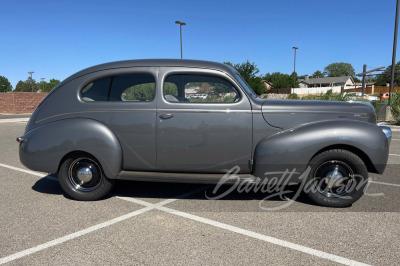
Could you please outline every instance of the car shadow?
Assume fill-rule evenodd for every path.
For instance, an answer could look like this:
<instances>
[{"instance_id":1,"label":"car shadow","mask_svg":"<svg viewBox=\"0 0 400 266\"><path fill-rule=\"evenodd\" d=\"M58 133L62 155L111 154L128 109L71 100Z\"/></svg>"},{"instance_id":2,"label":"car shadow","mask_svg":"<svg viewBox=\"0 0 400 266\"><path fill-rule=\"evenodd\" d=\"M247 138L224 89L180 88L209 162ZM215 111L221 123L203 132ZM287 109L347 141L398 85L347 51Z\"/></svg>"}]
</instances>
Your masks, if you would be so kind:
<instances>
[{"instance_id":1,"label":"car shadow","mask_svg":"<svg viewBox=\"0 0 400 266\"><path fill-rule=\"evenodd\" d=\"M49 175L42 178L37 181L32 187L33 190L44 194L48 194L59 195L63 194L63 191L57 180L57 175L53 174L49 174Z\"/></svg>"},{"instance_id":2,"label":"car shadow","mask_svg":"<svg viewBox=\"0 0 400 266\"><path fill-rule=\"evenodd\" d=\"M269 193L253 190L240 192L236 189L232 190L231 186L227 185L220 187L217 192L215 189L216 185L208 184L167 183L153 182L130 181L118 180L116 183L110 196L105 199L115 196L136 198L143 199L177 199L181 198L180 196L192 191L198 191L183 198L186 200L210 200L233 201L238 201L265 200L273 202L282 202L290 200L310 205L315 205L304 194L296 195L298 186L289 186L284 188L285 192L283 196L273 192ZM56 174L51 174L38 180L32 187L34 191L45 194L62 195L68 199L72 199L64 193L58 182ZM228 191L223 197L217 197Z\"/></svg>"}]
</instances>

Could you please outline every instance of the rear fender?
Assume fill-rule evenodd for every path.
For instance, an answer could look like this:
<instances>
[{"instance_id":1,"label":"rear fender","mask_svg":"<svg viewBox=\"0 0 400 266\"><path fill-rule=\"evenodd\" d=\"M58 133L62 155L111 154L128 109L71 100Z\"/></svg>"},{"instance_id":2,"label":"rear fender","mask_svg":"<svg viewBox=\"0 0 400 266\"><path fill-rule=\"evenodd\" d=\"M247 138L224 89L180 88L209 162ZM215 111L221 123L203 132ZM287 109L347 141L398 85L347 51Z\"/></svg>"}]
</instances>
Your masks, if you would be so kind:
<instances>
[{"instance_id":1,"label":"rear fender","mask_svg":"<svg viewBox=\"0 0 400 266\"><path fill-rule=\"evenodd\" d=\"M27 167L33 170L49 173L53 173L57 172L62 159L69 153L79 151L91 154L99 161L107 177L112 178L116 178L122 167L122 152L120 144L116 136L103 124L95 120L82 118L77 118L73 119L68 119L60 120L43 125L25 133L23 137L23 141L20 145L19 153L21 162Z\"/></svg>"}]
</instances>

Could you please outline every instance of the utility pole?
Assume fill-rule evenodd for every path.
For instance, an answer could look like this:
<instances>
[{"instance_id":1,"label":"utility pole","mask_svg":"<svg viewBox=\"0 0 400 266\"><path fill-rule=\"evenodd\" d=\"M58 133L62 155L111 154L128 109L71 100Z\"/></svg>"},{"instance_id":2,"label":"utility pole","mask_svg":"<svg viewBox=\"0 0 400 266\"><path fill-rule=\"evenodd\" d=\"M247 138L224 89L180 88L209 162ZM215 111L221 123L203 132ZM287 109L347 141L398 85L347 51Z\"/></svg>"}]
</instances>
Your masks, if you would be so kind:
<instances>
[{"instance_id":1,"label":"utility pole","mask_svg":"<svg viewBox=\"0 0 400 266\"><path fill-rule=\"evenodd\" d=\"M356 76L362 77L362 96L364 96L365 92L365 77L368 76L367 74L378 71L382 71L386 68L384 67L380 67L367 71L366 70L367 66L365 63L363 66L363 72L361 73L356 74Z\"/></svg>"},{"instance_id":2,"label":"utility pole","mask_svg":"<svg viewBox=\"0 0 400 266\"><path fill-rule=\"evenodd\" d=\"M175 23L180 25L180 45L181 55L181 59L183 58L182 53L182 26L185 26L186 24L185 22L177 21L175 21Z\"/></svg>"},{"instance_id":3,"label":"utility pole","mask_svg":"<svg viewBox=\"0 0 400 266\"><path fill-rule=\"evenodd\" d=\"M35 72L31 71L27 73L30 74L31 78L31 87L33 93L33 81L32 74Z\"/></svg>"},{"instance_id":4,"label":"utility pole","mask_svg":"<svg viewBox=\"0 0 400 266\"><path fill-rule=\"evenodd\" d=\"M43 82L45 78L41 78L42 84L42 92L44 92L44 82Z\"/></svg>"},{"instance_id":5,"label":"utility pole","mask_svg":"<svg viewBox=\"0 0 400 266\"><path fill-rule=\"evenodd\" d=\"M298 48L299 47L292 47L294 50L294 77L293 77L294 79L293 84L293 88L295 88L296 78L296 52Z\"/></svg>"},{"instance_id":6,"label":"utility pole","mask_svg":"<svg viewBox=\"0 0 400 266\"><path fill-rule=\"evenodd\" d=\"M366 63L365 65L364 63L363 68L362 83L362 97L364 97L365 91L365 78L366 74L365 74L367 67Z\"/></svg>"},{"instance_id":7,"label":"utility pole","mask_svg":"<svg viewBox=\"0 0 400 266\"><path fill-rule=\"evenodd\" d=\"M395 71L396 50L397 44L398 23L399 13L399 4L400 0L397 0L396 9L395 25L394 36L393 48L392 59L391 79L390 86L390 90L388 103L389 107L391 103L391 96L393 92L394 79Z\"/></svg>"}]
</instances>

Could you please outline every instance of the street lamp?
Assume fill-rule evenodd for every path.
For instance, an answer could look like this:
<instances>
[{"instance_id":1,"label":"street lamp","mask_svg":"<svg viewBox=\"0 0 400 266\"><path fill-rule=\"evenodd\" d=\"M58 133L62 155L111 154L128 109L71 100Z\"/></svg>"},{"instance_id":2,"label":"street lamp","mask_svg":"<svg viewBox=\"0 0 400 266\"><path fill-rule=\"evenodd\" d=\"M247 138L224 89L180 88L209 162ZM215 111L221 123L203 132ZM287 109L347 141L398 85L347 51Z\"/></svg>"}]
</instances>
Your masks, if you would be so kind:
<instances>
[{"instance_id":1,"label":"street lamp","mask_svg":"<svg viewBox=\"0 0 400 266\"><path fill-rule=\"evenodd\" d=\"M33 93L33 83L32 74L35 72L31 71L27 73L30 74L31 78L31 87Z\"/></svg>"},{"instance_id":2,"label":"street lamp","mask_svg":"<svg viewBox=\"0 0 400 266\"><path fill-rule=\"evenodd\" d=\"M45 78L40 78L42 82L42 92L44 92L44 82L43 82Z\"/></svg>"},{"instance_id":3,"label":"street lamp","mask_svg":"<svg viewBox=\"0 0 400 266\"><path fill-rule=\"evenodd\" d=\"M175 23L180 25L180 44L181 56L181 60L182 58L182 26L185 26L186 24L185 22L177 21L175 21Z\"/></svg>"},{"instance_id":4,"label":"street lamp","mask_svg":"<svg viewBox=\"0 0 400 266\"><path fill-rule=\"evenodd\" d=\"M392 62L391 77L390 88L388 104L390 107L391 103L391 96L393 92L394 79L395 71L396 50L397 44L398 23L399 13L399 5L400 0L397 0L396 9L395 25L394 36L393 49L392 58Z\"/></svg>"},{"instance_id":5,"label":"street lamp","mask_svg":"<svg viewBox=\"0 0 400 266\"><path fill-rule=\"evenodd\" d=\"M296 69L295 71L296 67L296 52L298 48L299 47L292 47L294 50L294 75L293 88L295 88L296 74Z\"/></svg>"}]
</instances>

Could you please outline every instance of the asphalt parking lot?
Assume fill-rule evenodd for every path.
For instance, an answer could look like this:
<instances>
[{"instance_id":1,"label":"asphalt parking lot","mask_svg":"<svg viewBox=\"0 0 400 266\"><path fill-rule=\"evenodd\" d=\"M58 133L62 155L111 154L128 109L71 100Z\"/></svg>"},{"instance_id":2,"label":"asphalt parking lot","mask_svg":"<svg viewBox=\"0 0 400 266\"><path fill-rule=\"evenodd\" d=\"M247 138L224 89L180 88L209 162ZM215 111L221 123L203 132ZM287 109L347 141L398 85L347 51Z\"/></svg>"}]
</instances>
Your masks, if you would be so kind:
<instances>
[{"instance_id":1,"label":"asphalt parking lot","mask_svg":"<svg viewBox=\"0 0 400 266\"><path fill-rule=\"evenodd\" d=\"M353 265L361 264L384 265L394 265L399 263L400 231L400 129L394 130L388 166L384 175L371 175L372 180L366 194L350 208L336 209L315 206L302 196L293 201L276 198L265 200L263 193L232 193L221 200L208 200L205 195L213 190L213 186L163 183L130 182L120 181L109 198L95 202L78 202L64 197L56 176L30 171L19 162L18 149L15 137L22 135L26 124L23 116L0 118L0 179L3 184L0 188L1 216L0 264L17 265L91 265L108 264L151 265L155 264L170 265L207 265L212 264L233 265L280 265L284 264L295 265L313 264L324 265L340 264Z\"/></svg>"}]
</instances>

